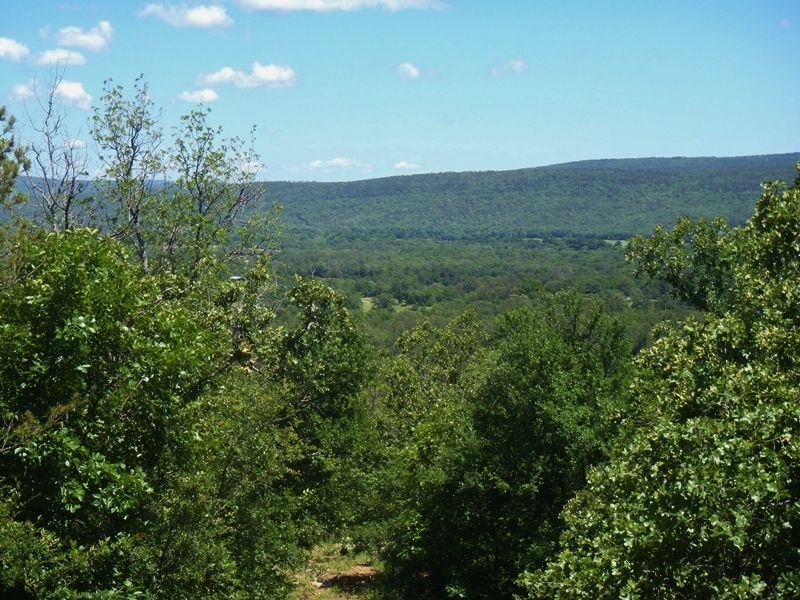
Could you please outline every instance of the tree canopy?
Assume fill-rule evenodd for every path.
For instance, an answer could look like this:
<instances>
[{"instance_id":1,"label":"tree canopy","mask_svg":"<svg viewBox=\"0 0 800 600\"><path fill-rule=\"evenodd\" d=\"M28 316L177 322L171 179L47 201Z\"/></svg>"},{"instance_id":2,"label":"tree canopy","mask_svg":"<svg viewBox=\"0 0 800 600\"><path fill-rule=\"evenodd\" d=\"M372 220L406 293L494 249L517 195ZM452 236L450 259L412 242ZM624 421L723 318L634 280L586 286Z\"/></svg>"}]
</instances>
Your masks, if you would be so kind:
<instances>
[{"instance_id":1,"label":"tree canopy","mask_svg":"<svg viewBox=\"0 0 800 600\"><path fill-rule=\"evenodd\" d=\"M13 136L13 131L15 120L13 116L8 115L5 106L0 105L0 202L5 203L10 200L21 201L22 197L14 192L14 184L20 169L28 163L24 147L19 146Z\"/></svg>"},{"instance_id":2,"label":"tree canopy","mask_svg":"<svg viewBox=\"0 0 800 600\"><path fill-rule=\"evenodd\" d=\"M636 403L627 419L628 433L607 462L590 473L588 485L568 505L564 514L567 524L561 551L544 570L524 576L532 597L548 598L721 597L729 598L794 596L800 586L797 533L800 496L796 480L800 426L798 369L800 262L800 185L766 184L752 219L745 226L731 230L712 244L725 266L712 275L729 281L724 294L707 296L712 309L702 321L693 319L664 328L659 340L638 359L639 370L634 383ZM681 257L680 271L667 266L680 291L697 289L696 273L709 271L706 250L683 252L683 232L669 240L660 234L642 246L646 251L639 258L649 270L662 275L664 252Z\"/></svg>"}]
</instances>

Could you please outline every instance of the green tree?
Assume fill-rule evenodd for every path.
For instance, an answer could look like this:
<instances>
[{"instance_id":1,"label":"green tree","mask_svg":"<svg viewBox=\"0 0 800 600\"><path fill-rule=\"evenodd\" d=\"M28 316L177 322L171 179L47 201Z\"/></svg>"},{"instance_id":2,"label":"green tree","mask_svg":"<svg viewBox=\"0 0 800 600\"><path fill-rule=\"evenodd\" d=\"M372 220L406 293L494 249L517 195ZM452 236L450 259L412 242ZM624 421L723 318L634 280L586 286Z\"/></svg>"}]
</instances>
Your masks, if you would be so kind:
<instances>
[{"instance_id":1,"label":"green tree","mask_svg":"<svg viewBox=\"0 0 800 600\"><path fill-rule=\"evenodd\" d=\"M736 258L730 255L726 238L732 231L723 218L710 221L701 219L696 221L682 216L670 232L658 225L651 237L635 236L629 241L626 258L635 264L635 274L659 279L670 284L671 293L699 309L709 311L723 310L727 304L731 281L732 260Z\"/></svg>"},{"instance_id":2,"label":"green tree","mask_svg":"<svg viewBox=\"0 0 800 600\"><path fill-rule=\"evenodd\" d=\"M427 579L418 581L418 573L431 573L427 565L423 566L431 543L425 520L436 518L425 511L437 509L431 497L457 469L465 447L472 439L470 403L465 400L483 379L487 334L473 313L465 313L440 329L425 321L401 335L397 342L399 354L385 361L380 370L381 377L373 394L374 414L379 438L383 443L373 455L375 491L365 501L370 521L366 535L380 550L387 562L392 585L409 595L431 593L437 588L426 588Z\"/></svg>"},{"instance_id":3,"label":"green tree","mask_svg":"<svg viewBox=\"0 0 800 600\"><path fill-rule=\"evenodd\" d=\"M714 302L714 310L701 321L692 319L664 328L658 341L639 358L639 372L634 383L635 408L628 417L626 442L617 448L611 461L590 473L589 485L570 502L563 515L567 523L560 554L542 571L523 576L533 598L636 598L669 597L706 598L795 597L800 589L799 531L800 493L795 476L800 468L800 380L798 376L800 361L800 251L800 184L787 188L781 183L766 184L748 225L731 230L715 243L725 260L722 274L710 273L712 282L722 277L730 281L729 290ZM686 266L692 288L692 274L708 268L704 260L696 268L690 258Z\"/></svg>"},{"instance_id":4,"label":"green tree","mask_svg":"<svg viewBox=\"0 0 800 600\"><path fill-rule=\"evenodd\" d=\"M467 369L462 380L463 357L478 356L469 350L471 344L423 345L416 373L439 373L437 385L427 395L431 408L415 423L401 452L400 516L391 526L392 543L388 553L394 573L421 594L474 598L510 597L515 590L514 580L525 564L542 563L554 551L560 529L558 514L570 496L584 485L586 469L603 458L621 408L627 376L629 349L622 325L605 315L601 306L574 293L562 293L528 307L509 312L498 321L498 341L490 357ZM436 359L436 353L456 360Z\"/></svg>"},{"instance_id":5,"label":"green tree","mask_svg":"<svg viewBox=\"0 0 800 600\"><path fill-rule=\"evenodd\" d=\"M17 144L13 136L13 131L15 120L13 116L7 115L5 106L0 105L0 203L18 202L23 198L18 194L14 194L14 184L21 168L29 164L25 154L25 148Z\"/></svg>"},{"instance_id":6,"label":"green tree","mask_svg":"<svg viewBox=\"0 0 800 600\"><path fill-rule=\"evenodd\" d=\"M156 177L164 171L162 146L163 140L163 130L157 119L147 83L141 75L136 79L132 96L127 98L123 86L115 85L111 79L104 81L104 92L93 112L91 127L91 134L97 146L100 160L104 168L101 176L103 196L114 206L107 208L107 217L114 236L125 240L131 245L144 271L149 271L152 240L148 236L149 217L161 196L156 186Z\"/></svg>"},{"instance_id":7,"label":"green tree","mask_svg":"<svg viewBox=\"0 0 800 600\"><path fill-rule=\"evenodd\" d=\"M357 458L369 453L367 412L360 393L373 368L369 352L340 295L318 282L298 280L282 307L275 293L271 256L278 236L277 210L266 210L256 178L258 155L239 139L223 139L221 130L208 124L208 112L194 111L182 119L171 148L162 149L162 133L141 77L131 99L109 81L91 127L106 169L100 187L109 201L109 235L75 227L69 205L52 204L64 219L47 221L52 234L31 224L5 230L0 255L0 593L26 597L285 598L290 586L289 571L302 556L301 547L354 518L357 496L366 485ZM3 137L3 160L9 191L24 155ZM60 114L46 112L57 124L42 126L45 143L59 134ZM163 168L178 175L175 184L162 184L155 179ZM275 304L284 312L285 328L272 325ZM47 143L37 156L43 169L52 157Z\"/></svg>"},{"instance_id":8,"label":"green tree","mask_svg":"<svg viewBox=\"0 0 800 600\"><path fill-rule=\"evenodd\" d=\"M158 239L162 266L174 272L180 272L194 279L214 264L229 264L233 258L241 263L273 250L279 238L277 220L279 208L266 206L262 187L254 179L261 167L260 158L255 151L252 137L249 145L239 138L224 139L221 128L208 124L209 111L196 109L183 116L179 127L175 129L173 143L167 155L169 169L176 174L175 187L159 206L150 227Z\"/></svg>"},{"instance_id":9,"label":"green tree","mask_svg":"<svg viewBox=\"0 0 800 600\"><path fill-rule=\"evenodd\" d=\"M209 110L195 110L183 116L168 141L142 76L136 79L132 95L127 98L124 88L108 80L92 119L92 131L104 168L98 187L114 207L108 209L111 232L131 245L144 271L170 272L196 280L203 276L218 276L225 270L241 273L261 255L272 252L279 238L278 207L265 206L263 190L254 179L261 166L260 159L253 146L237 138L223 139L221 129L208 124ZM174 176L174 183L157 179Z\"/></svg>"},{"instance_id":10,"label":"green tree","mask_svg":"<svg viewBox=\"0 0 800 600\"><path fill-rule=\"evenodd\" d=\"M286 295L297 313L289 327L281 330L276 338L274 358L271 362L272 379L282 386L288 403L294 407L297 420L296 432L307 450L299 467L298 493L302 494L309 517L317 522L316 534L331 533L355 518L360 494L364 493L363 469L358 463L357 457L370 449L364 447L370 440L368 408L361 393L373 370L373 361L362 332L354 324L345 305L345 298L319 281L297 277L296 282Z\"/></svg>"},{"instance_id":11,"label":"green tree","mask_svg":"<svg viewBox=\"0 0 800 600\"><path fill-rule=\"evenodd\" d=\"M30 597L284 598L291 584L286 573L301 559L301 545L311 543L338 518L356 478L347 471L360 413L357 395L369 368L355 330L337 294L313 282L300 282L290 296L301 308L296 330L268 327L273 314L260 300L270 273L264 264L246 273L243 280L207 279L191 284L169 273L142 276L138 261L132 262L122 245L92 230L71 229L65 232L23 231L7 242L2 253L0 300L0 568L0 594L26 594Z\"/></svg>"},{"instance_id":12,"label":"green tree","mask_svg":"<svg viewBox=\"0 0 800 600\"><path fill-rule=\"evenodd\" d=\"M280 386L260 374L244 369L234 369L222 378L220 385L184 407L176 419L172 434L175 438L165 464L152 511L158 560L146 591L160 598L285 598L292 586L288 575L304 558L301 546L316 528L301 491L302 467L305 456L313 451L299 436L297 411L285 398Z\"/></svg>"},{"instance_id":13,"label":"green tree","mask_svg":"<svg viewBox=\"0 0 800 600\"><path fill-rule=\"evenodd\" d=\"M6 588L21 585L36 596L52 593L60 586L78 591L121 590L126 577L134 578L142 590L144 574L131 553L140 535L151 536L152 502L179 409L213 383L221 365L230 364L231 334L223 311L210 306L200 315L189 293L166 296L155 280L142 278L120 247L87 229L55 234L22 232L3 250L0 293L0 413L5 434L0 461L0 483L13 529L32 523L31 534L44 543L45 564L23 569L24 581L5 582Z\"/></svg>"}]
</instances>

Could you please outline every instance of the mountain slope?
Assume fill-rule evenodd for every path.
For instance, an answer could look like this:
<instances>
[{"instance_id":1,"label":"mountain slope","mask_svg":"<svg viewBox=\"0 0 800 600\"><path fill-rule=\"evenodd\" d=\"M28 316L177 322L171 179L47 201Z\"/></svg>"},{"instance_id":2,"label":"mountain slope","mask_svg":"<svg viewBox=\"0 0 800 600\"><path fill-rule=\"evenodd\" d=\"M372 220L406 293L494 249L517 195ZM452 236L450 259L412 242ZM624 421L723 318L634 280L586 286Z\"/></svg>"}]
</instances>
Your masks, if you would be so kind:
<instances>
[{"instance_id":1,"label":"mountain slope","mask_svg":"<svg viewBox=\"0 0 800 600\"><path fill-rule=\"evenodd\" d=\"M679 216L706 217L724 216L733 222L742 222L751 214L763 180L792 179L800 153L724 158L659 158L592 160L521 170L410 175L341 183L295 182L270 182L266 184L267 199L282 203L290 234L423 237L446 239L586 235L608 238L625 238L640 232L649 232L658 223L669 225Z\"/></svg>"}]
</instances>

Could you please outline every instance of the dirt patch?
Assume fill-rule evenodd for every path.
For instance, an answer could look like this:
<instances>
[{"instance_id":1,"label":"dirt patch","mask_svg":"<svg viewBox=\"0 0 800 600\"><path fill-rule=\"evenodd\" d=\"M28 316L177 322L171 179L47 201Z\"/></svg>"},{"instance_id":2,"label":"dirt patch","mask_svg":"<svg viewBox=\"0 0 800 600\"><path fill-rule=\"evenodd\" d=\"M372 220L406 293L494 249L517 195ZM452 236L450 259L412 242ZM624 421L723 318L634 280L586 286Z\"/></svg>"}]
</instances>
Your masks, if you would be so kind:
<instances>
[{"instance_id":1,"label":"dirt patch","mask_svg":"<svg viewBox=\"0 0 800 600\"><path fill-rule=\"evenodd\" d=\"M309 553L306 568L297 572L294 576L296 587L288 600L377 600L380 596L377 588L381 574L381 564L372 554L364 552L354 553L344 550L343 544L333 543L316 545Z\"/></svg>"},{"instance_id":2,"label":"dirt patch","mask_svg":"<svg viewBox=\"0 0 800 600\"><path fill-rule=\"evenodd\" d=\"M330 573L323 577L319 587L328 588L336 588L344 592L351 593L358 593L371 584L377 573L375 568L368 565L357 565L341 573Z\"/></svg>"}]
</instances>

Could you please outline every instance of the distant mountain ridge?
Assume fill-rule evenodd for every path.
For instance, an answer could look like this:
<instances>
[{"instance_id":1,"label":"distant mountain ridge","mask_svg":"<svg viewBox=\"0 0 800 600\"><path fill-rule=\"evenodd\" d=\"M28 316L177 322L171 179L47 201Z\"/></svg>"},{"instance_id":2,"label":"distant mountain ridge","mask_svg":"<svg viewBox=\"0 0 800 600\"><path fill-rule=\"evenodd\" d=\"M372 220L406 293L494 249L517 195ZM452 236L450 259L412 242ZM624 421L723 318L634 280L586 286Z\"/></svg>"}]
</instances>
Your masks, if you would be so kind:
<instances>
[{"instance_id":1,"label":"distant mountain ridge","mask_svg":"<svg viewBox=\"0 0 800 600\"><path fill-rule=\"evenodd\" d=\"M721 216L736 224L749 219L760 191L760 183L766 180L793 180L800 153L731 157L596 159L505 171L451 172L395 176L346 182L264 182L265 201L282 203L288 236L333 236L456 239L503 239L541 237L586 236L609 239L625 239L637 233L649 233L658 223L669 227L681 215L710 218ZM27 187L22 177L17 186L23 192Z\"/></svg>"},{"instance_id":2,"label":"distant mountain ridge","mask_svg":"<svg viewBox=\"0 0 800 600\"><path fill-rule=\"evenodd\" d=\"M457 172L397 176L348 182L266 182L266 198L283 204L289 234L420 237L443 239L556 236L590 236L619 239L651 231L656 224L671 225L680 215L708 218L722 216L737 224L750 217L763 181L778 179L790 181L795 177L794 165L800 160L800 153L733 157L607 159L583 161L507 171Z\"/></svg>"}]
</instances>

